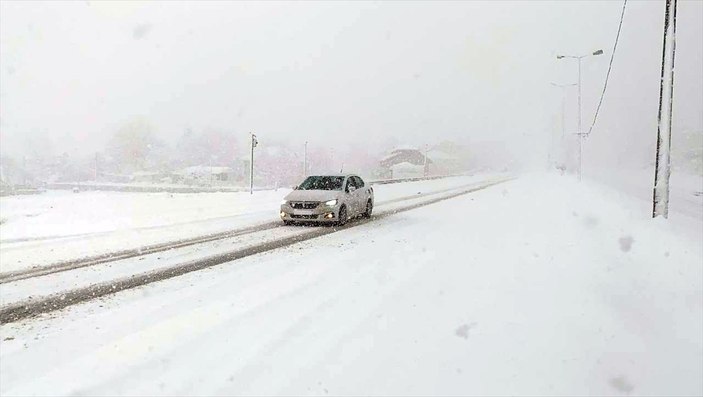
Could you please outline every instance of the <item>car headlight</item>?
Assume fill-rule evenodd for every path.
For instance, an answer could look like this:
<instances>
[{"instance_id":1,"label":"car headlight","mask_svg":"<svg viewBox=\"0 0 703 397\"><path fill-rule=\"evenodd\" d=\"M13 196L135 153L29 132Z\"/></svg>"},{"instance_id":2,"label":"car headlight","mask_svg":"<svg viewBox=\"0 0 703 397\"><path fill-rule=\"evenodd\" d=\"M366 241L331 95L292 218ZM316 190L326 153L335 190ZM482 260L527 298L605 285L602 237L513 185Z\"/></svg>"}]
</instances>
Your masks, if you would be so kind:
<instances>
[{"instance_id":1,"label":"car headlight","mask_svg":"<svg viewBox=\"0 0 703 397\"><path fill-rule=\"evenodd\" d=\"M286 200L282 200L280 204L283 205L287 204L289 202Z\"/></svg>"},{"instance_id":2,"label":"car headlight","mask_svg":"<svg viewBox=\"0 0 703 397\"><path fill-rule=\"evenodd\" d=\"M334 206L336 205L338 201L337 199L333 199L333 200L326 201L325 204L327 206Z\"/></svg>"}]
</instances>

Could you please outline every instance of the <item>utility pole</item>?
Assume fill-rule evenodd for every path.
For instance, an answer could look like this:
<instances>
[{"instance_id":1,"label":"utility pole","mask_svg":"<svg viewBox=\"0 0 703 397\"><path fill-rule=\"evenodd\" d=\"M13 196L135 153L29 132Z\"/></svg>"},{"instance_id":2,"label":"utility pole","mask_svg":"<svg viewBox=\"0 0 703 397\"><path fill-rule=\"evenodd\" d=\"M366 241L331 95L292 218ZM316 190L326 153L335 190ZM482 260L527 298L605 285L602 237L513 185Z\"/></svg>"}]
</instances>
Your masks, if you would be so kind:
<instances>
[{"instance_id":1,"label":"utility pole","mask_svg":"<svg viewBox=\"0 0 703 397\"><path fill-rule=\"evenodd\" d=\"M304 170L303 176L304 178L307 177L308 170L307 161L307 150L308 142L306 141L304 145L304 157L303 172Z\"/></svg>"},{"instance_id":2,"label":"utility pole","mask_svg":"<svg viewBox=\"0 0 703 397\"><path fill-rule=\"evenodd\" d=\"M254 174L253 175L254 169L254 148L257 146L258 142L255 135L253 133L250 133L251 137L251 147L250 168L250 194L253 194Z\"/></svg>"},{"instance_id":3,"label":"utility pole","mask_svg":"<svg viewBox=\"0 0 703 397\"><path fill-rule=\"evenodd\" d=\"M578 58L578 81L577 85L578 93L578 128L577 132L578 136L578 153L577 157L578 167L578 174L577 178L579 182L582 180L582 147L583 143L582 128L582 105L581 84L582 80L581 73L581 59L583 58Z\"/></svg>"},{"instance_id":4,"label":"utility pole","mask_svg":"<svg viewBox=\"0 0 703 397\"><path fill-rule=\"evenodd\" d=\"M578 166L577 170L578 180L581 181L582 177L582 140L584 136L582 132L582 110L581 81L582 83L581 74L581 60L586 57L602 55L604 52L600 49L588 54L576 56L570 55L557 55L557 59L569 58L573 59L577 59L578 63L578 129L577 133L578 139L578 145L577 162Z\"/></svg>"},{"instance_id":5,"label":"utility pole","mask_svg":"<svg viewBox=\"0 0 703 397\"><path fill-rule=\"evenodd\" d=\"M677 0L666 0L665 13L663 47L660 84L660 93L658 113L658 122L655 169L655 174L653 194L653 208L652 217L662 216L668 218L671 134L673 102L674 67L675 49L676 14Z\"/></svg>"},{"instance_id":6,"label":"utility pole","mask_svg":"<svg viewBox=\"0 0 703 397\"><path fill-rule=\"evenodd\" d=\"M95 153L94 164L94 181L97 182L98 180L98 152Z\"/></svg>"}]
</instances>

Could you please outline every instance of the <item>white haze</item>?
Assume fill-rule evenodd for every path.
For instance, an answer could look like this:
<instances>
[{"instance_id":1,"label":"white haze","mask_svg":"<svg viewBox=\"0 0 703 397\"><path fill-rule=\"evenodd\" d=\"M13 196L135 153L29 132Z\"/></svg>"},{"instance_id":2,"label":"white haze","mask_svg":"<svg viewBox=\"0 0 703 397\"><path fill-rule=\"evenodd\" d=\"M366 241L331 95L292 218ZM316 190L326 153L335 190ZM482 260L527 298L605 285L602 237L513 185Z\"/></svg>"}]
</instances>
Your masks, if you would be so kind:
<instances>
[{"instance_id":1,"label":"white haze","mask_svg":"<svg viewBox=\"0 0 703 397\"><path fill-rule=\"evenodd\" d=\"M511 164L543 164L546 160L554 134L560 133L560 91L549 84L576 82L576 62L555 59L556 53L581 54L603 48L605 55L583 60L583 127L590 125L603 84L620 15L621 2L350 2L255 3L239 2L2 2L0 6L0 130L3 154L17 157L31 150L32 141L46 142L50 152L85 155L102 149L120 126L136 119L147 120L161 140L173 145L185 130L221 129L236 134L242 144L251 130L257 133L262 144L274 141L298 146L306 140L320 147L339 148L349 144L386 148L399 144L422 145L446 139L468 145L477 158L495 158ZM648 163L653 158L661 53L664 1L630 2L628 8L605 102L592 137L586 143L587 161ZM678 15L674 131L703 131L703 3L680 1ZM568 95L567 132L576 131L575 90Z\"/></svg>"}]
</instances>

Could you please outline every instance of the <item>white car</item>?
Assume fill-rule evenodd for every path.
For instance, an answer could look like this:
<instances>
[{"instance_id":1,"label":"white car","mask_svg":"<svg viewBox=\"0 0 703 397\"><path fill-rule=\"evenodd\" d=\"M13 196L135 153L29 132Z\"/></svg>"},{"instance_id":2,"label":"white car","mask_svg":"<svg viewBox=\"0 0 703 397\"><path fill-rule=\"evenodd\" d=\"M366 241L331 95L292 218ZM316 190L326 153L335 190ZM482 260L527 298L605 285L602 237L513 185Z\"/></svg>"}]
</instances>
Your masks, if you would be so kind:
<instances>
[{"instance_id":1,"label":"white car","mask_svg":"<svg viewBox=\"0 0 703 397\"><path fill-rule=\"evenodd\" d=\"M285 198L280 207L280 216L285 224L291 224L297 222L314 222L344 224L350 219L359 216L370 217L373 211L374 199L373 188L365 183L358 175L331 175L309 176L289 194Z\"/></svg>"}]
</instances>

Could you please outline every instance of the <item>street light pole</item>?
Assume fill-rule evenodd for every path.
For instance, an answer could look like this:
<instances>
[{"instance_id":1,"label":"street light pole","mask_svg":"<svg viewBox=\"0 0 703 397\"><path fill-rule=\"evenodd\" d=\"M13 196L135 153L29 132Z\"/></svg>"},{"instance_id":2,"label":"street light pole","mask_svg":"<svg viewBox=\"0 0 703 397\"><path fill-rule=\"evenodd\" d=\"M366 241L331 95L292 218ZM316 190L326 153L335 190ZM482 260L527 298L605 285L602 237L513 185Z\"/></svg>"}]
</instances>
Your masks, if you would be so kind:
<instances>
[{"instance_id":1,"label":"street light pole","mask_svg":"<svg viewBox=\"0 0 703 397\"><path fill-rule=\"evenodd\" d=\"M579 57L578 60L578 118L578 160L578 176L577 178L580 182L582 178L582 115L582 107L581 84L581 63L582 57Z\"/></svg>"},{"instance_id":2,"label":"street light pole","mask_svg":"<svg viewBox=\"0 0 703 397\"><path fill-rule=\"evenodd\" d=\"M569 58L573 59L577 59L578 63L578 129L577 133L578 139L578 153L577 158L578 168L577 170L578 180L581 181L582 175L582 141L583 137L582 128L582 114L581 81L581 61L584 57L602 55L603 51L599 49L589 54L576 56L570 55L557 55L557 59Z\"/></svg>"},{"instance_id":3,"label":"street light pole","mask_svg":"<svg viewBox=\"0 0 703 397\"><path fill-rule=\"evenodd\" d=\"M253 133L249 133L251 134L251 146L250 167L250 194L254 195L253 194L253 189L254 177L253 173L254 169L254 149L258 142L255 135Z\"/></svg>"}]
</instances>

